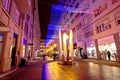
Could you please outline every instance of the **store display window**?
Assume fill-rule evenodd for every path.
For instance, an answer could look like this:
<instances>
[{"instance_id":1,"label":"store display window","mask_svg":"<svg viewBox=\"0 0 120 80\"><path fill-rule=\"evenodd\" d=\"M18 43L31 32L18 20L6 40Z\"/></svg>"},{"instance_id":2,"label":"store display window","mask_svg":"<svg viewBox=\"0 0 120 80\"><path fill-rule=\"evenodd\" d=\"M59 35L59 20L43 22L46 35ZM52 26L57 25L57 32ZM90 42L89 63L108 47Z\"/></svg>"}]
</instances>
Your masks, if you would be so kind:
<instances>
[{"instance_id":1,"label":"store display window","mask_svg":"<svg viewBox=\"0 0 120 80\"><path fill-rule=\"evenodd\" d=\"M108 43L99 45L99 50L101 57L101 59L106 60L108 60L116 61L117 57L116 47L114 42L112 43ZM110 53L110 59L109 59L108 50Z\"/></svg>"}]
</instances>

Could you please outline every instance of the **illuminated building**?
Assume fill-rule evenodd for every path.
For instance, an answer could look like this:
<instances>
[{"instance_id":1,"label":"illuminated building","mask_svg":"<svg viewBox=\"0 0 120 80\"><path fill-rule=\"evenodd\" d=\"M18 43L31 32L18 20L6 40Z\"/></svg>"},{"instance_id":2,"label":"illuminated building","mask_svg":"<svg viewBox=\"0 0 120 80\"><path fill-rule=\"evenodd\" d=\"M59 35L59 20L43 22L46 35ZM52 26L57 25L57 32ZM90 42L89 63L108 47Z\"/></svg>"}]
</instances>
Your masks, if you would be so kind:
<instances>
[{"instance_id":1,"label":"illuminated building","mask_svg":"<svg viewBox=\"0 0 120 80\"><path fill-rule=\"evenodd\" d=\"M40 30L38 16L35 15L39 15L37 13L37 6L34 6L37 4L37 0L18 0L0 0L0 72L4 72L9 70L14 67L19 65L20 63L21 58L34 58L34 53L37 48L40 38Z\"/></svg>"},{"instance_id":2,"label":"illuminated building","mask_svg":"<svg viewBox=\"0 0 120 80\"><path fill-rule=\"evenodd\" d=\"M64 0L59 0L61 4L55 5L54 4L54 8L62 11L62 15L58 15L62 17L61 18L57 18L55 19L59 19L57 23L60 23L63 29L68 30L68 32L71 28L73 32L73 43L78 47L74 47L74 56L84 58L83 55L84 52L87 56L89 58L99 59L108 60L107 54L105 54L106 58L103 58L103 53L104 55L105 50L110 51L111 55L111 59L112 61L116 61L116 58L119 62L120 60L120 22L120 1L118 0ZM54 22L56 22L55 20Z\"/></svg>"}]
</instances>

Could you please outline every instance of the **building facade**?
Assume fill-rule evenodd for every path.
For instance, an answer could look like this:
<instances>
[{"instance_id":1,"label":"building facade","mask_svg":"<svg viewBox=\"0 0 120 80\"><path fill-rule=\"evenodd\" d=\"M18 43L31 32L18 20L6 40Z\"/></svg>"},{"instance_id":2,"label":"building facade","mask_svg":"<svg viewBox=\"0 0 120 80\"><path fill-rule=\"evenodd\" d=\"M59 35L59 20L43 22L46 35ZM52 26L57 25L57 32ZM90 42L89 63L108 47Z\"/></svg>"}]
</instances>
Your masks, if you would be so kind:
<instances>
[{"instance_id":1,"label":"building facade","mask_svg":"<svg viewBox=\"0 0 120 80\"><path fill-rule=\"evenodd\" d=\"M120 1L118 0L69 0L63 1L59 0L62 2L60 3L64 3L64 7L68 9L64 12L63 13L61 20L62 20L64 24L61 26L67 30L72 30L74 34L73 35L74 38L73 39L74 45L76 45L78 46L74 48L74 56L84 58L83 54L87 55L88 58L101 59L105 60L109 60L109 55L105 52L108 51L111 53L110 58L111 61L120 61L120 24Z\"/></svg>"},{"instance_id":2,"label":"building facade","mask_svg":"<svg viewBox=\"0 0 120 80\"><path fill-rule=\"evenodd\" d=\"M0 72L4 72L9 70L14 67L19 65L21 61L21 58L28 58L26 59L34 58L34 53L37 48L39 44L38 45L40 38L40 30L39 21L37 17L34 16L39 14L36 6L35 5L37 4L37 0L20 0L22 1L16 0L0 0ZM37 39L34 38L38 37L37 38ZM35 36L36 35L38 36Z\"/></svg>"}]
</instances>

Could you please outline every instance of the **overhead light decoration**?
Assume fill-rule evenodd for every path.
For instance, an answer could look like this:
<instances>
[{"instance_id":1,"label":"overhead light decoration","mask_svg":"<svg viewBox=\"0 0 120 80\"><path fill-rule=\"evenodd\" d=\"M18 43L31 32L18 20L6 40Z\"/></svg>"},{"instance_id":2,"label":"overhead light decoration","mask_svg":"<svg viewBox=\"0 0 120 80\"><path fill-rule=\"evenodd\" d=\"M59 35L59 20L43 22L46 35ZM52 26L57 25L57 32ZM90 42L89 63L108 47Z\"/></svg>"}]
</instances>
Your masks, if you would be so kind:
<instances>
[{"instance_id":1,"label":"overhead light decoration","mask_svg":"<svg viewBox=\"0 0 120 80\"><path fill-rule=\"evenodd\" d=\"M90 11L90 4L87 0L86 2L78 2L82 4L75 4L79 7L73 6L72 7L69 5L54 5L56 4L53 5L54 9L60 10L65 12L69 12L80 13L93 13L93 11Z\"/></svg>"},{"instance_id":2,"label":"overhead light decoration","mask_svg":"<svg viewBox=\"0 0 120 80\"><path fill-rule=\"evenodd\" d=\"M49 46L47 45L52 42L54 39L58 38L58 35L57 37L58 33L58 30L61 29L62 29L62 25L59 25L60 20L62 13L62 11L58 9L54 8L57 6L52 5L51 12L50 20L50 24L48 24L48 31L45 43L45 46ZM57 5L61 5L59 2Z\"/></svg>"},{"instance_id":3,"label":"overhead light decoration","mask_svg":"<svg viewBox=\"0 0 120 80\"><path fill-rule=\"evenodd\" d=\"M89 7L90 9L90 3L86 1L87 2L79 2L82 4L77 4L77 9L75 6L71 7L70 5L65 5L67 4L63 1L64 2L60 2L57 4L53 4L51 9L50 24L48 24L48 32L45 43L45 46L49 46L47 45L52 42L54 39L58 38L57 34L58 34L59 31L57 30L62 30L62 26L63 24L67 24L67 23L63 22L62 21L62 14L65 12L82 13L92 13L94 12L90 11ZM68 23L68 25L69 24L71 23Z\"/></svg>"}]
</instances>

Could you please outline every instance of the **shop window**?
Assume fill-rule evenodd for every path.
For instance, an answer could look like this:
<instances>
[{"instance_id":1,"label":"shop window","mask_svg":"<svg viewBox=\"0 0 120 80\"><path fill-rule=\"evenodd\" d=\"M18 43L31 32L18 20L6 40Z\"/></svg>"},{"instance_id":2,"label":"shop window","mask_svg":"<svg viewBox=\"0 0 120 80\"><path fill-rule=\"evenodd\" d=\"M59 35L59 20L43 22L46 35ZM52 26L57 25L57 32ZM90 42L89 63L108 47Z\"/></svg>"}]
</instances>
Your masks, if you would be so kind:
<instances>
[{"instance_id":1,"label":"shop window","mask_svg":"<svg viewBox=\"0 0 120 80\"><path fill-rule=\"evenodd\" d=\"M1 57L2 48L3 40L3 36L4 35L0 34L0 55Z\"/></svg>"},{"instance_id":2,"label":"shop window","mask_svg":"<svg viewBox=\"0 0 120 80\"><path fill-rule=\"evenodd\" d=\"M0 34L0 42L4 41L3 40L3 36L4 35Z\"/></svg>"},{"instance_id":3,"label":"shop window","mask_svg":"<svg viewBox=\"0 0 120 80\"><path fill-rule=\"evenodd\" d=\"M25 53L26 49L25 45L23 45L22 56L23 59L25 57Z\"/></svg>"}]
</instances>

